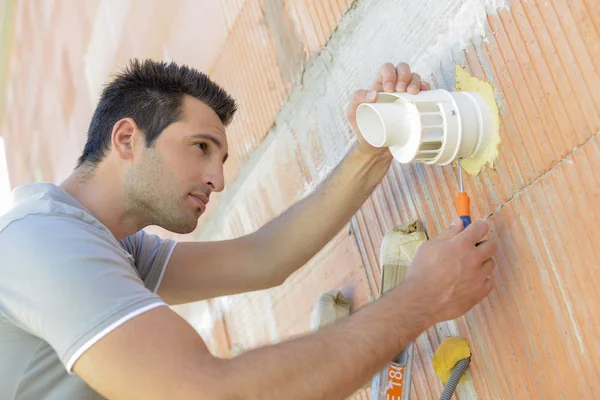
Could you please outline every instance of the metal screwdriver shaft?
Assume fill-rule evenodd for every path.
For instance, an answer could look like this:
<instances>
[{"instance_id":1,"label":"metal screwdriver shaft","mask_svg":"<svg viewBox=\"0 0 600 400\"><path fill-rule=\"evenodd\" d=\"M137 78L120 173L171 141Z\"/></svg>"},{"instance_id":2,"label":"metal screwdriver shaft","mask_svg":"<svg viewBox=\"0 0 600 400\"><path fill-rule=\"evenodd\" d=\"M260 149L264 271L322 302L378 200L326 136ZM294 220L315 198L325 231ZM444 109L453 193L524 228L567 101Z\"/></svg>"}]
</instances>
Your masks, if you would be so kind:
<instances>
[{"instance_id":1,"label":"metal screwdriver shaft","mask_svg":"<svg viewBox=\"0 0 600 400\"><path fill-rule=\"evenodd\" d=\"M463 179L463 177L461 163L460 158L458 161L459 183L460 191L460 192L464 192Z\"/></svg>"}]
</instances>

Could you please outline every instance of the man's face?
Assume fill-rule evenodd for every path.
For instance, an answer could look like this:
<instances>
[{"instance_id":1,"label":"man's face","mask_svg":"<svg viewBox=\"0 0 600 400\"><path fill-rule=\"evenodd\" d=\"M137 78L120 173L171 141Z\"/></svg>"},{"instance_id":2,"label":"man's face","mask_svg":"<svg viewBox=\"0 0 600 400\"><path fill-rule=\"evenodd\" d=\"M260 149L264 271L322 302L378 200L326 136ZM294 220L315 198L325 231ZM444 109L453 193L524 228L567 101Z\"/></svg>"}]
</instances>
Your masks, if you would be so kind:
<instances>
[{"instance_id":1,"label":"man's face","mask_svg":"<svg viewBox=\"0 0 600 400\"><path fill-rule=\"evenodd\" d=\"M182 105L182 115L180 120L168 126L158 137L153 148L144 148L138 162L128 173L126 180L126 200L130 208L142 213L141 218L153 225L157 225L173 232L182 234L194 231L199 217L205 210L211 193L223 191L224 187L223 165L228 154L228 149L225 128L216 113L204 103L190 96L185 96Z\"/></svg>"}]
</instances>

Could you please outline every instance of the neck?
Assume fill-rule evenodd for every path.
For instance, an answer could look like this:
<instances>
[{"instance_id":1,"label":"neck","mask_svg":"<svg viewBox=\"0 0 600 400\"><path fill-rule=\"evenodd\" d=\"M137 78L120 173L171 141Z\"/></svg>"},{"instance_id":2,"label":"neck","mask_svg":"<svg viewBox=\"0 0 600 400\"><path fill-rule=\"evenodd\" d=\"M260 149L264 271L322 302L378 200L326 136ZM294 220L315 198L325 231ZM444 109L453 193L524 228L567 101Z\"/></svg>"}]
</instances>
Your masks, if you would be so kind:
<instances>
[{"instance_id":1,"label":"neck","mask_svg":"<svg viewBox=\"0 0 600 400\"><path fill-rule=\"evenodd\" d=\"M110 176L106 168L99 166L92 171L87 171L85 167L79 167L60 185L61 189L74 198L88 210L104 225L110 230L118 241L142 229L145 225L133 210L127 210L123 186L118 184L119 180L114 176Z\"/></svg>"}]
</instances>

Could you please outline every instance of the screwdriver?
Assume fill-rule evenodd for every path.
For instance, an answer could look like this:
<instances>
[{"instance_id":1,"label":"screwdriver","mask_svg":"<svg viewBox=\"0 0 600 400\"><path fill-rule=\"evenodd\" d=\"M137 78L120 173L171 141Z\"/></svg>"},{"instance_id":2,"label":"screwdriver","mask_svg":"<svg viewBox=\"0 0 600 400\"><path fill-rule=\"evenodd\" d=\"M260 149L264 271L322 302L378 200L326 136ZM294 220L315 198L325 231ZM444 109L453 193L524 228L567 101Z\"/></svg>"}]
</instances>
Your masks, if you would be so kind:
<instances>
[{"instance_id":1,"label":"screwdriver","mask_svg":"<svg viewBox=\"0 0 600 400\"><path fill-rule=\"evenodd\" d=\"M459 158L458 162L459 178L460 191L456 200L456 204L459 216L463 222L464 228L468 227L471 223L470 210L470 198L464 190L462 169Z\"/></svg>"}]
</instances>

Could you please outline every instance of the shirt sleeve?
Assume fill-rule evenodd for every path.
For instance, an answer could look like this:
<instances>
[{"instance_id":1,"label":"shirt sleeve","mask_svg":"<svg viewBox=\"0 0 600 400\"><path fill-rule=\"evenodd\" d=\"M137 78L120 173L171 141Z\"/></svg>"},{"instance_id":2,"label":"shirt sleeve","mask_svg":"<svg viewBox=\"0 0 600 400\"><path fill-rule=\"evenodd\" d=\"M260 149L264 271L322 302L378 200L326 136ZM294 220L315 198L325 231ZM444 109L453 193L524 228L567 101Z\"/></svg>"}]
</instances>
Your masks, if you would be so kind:
<instances>
[{"instance_id":1,"label":"shirt sleeve","mask_svg":"<svg viewBox=\"0 0 600 400\"><path fill-rule=\"evenodd\" d=\"M146 287L156 293L158 289L170 258L177 242L173 240L162 238L155 234L149 234L142 230L120 241L123 246L133 257L135 266Z\"/></svg>"},{"instance_id":2,"label":"shirt sleeve","mask_svg":"<svg viewBox=\"0 0 600 400\"><path fill-rule=\"evenodd\" d=\"M2 233L0 252L2 259L0 263L0 305L2 313L17 326L50 344L69 373L77 359L88 349L103 337L129 320L151 309L166 305L162 299L146 287L135 269L132 257L107 232L99 232L99 228L73 217L50 215L32 215L8 226Z\"/></svg>"}]
</instances>

